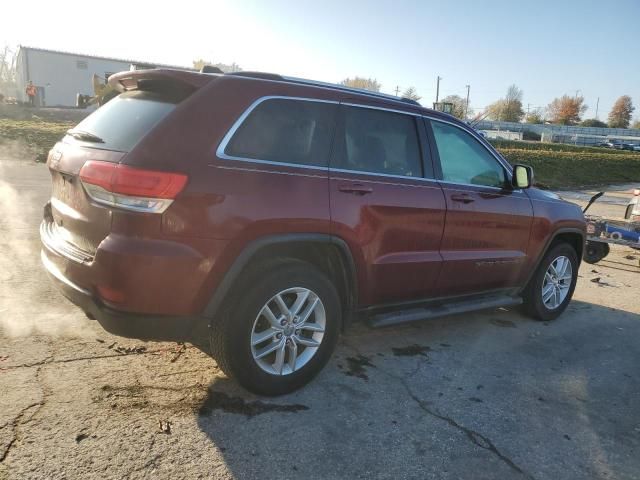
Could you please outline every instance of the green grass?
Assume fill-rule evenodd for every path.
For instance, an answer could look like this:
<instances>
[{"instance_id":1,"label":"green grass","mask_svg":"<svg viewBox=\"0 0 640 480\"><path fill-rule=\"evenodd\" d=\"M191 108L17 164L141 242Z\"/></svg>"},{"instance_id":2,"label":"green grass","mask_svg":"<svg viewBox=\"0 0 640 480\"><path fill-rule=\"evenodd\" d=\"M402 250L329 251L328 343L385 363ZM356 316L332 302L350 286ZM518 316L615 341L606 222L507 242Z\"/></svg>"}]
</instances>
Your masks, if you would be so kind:
<instances>
[{"instance_id":1,"label":"green grass","mask_svg":"<svg viewBox=\"0 0 640 480\"><path fill-rule=\"evenodd\" d=\"M624 183L640 181L640 155L632 152L619 152L615 155L611 155L588 152L568 152L533 150L509 148L498 148L501 154L512 164L518 163L533 166L536 183L552 189L556 189Z\"/></svg>"},{"instance_id":2,"label":"green grass","mask_svg":"<svg viewBox=\"0 0 640 480\"><path fill-rule=\"evenodd\" d=\"M0 144L9 140L14 140L24 143L34 155L36 161L42 161L46 160L47 153L64 135L67 130L71 128L74 124L36 120L16 120L0 118Z\"/></svg>"}]
</instances>

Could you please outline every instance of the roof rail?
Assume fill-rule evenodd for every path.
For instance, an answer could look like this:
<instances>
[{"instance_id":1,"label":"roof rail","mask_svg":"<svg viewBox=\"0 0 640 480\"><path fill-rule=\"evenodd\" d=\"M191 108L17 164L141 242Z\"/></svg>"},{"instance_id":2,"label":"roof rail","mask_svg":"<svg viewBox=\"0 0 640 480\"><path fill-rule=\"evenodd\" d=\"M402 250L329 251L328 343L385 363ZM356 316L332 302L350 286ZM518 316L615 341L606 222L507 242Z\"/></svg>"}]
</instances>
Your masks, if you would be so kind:
<instances>
[{"instance_id":1,"label":"roof rail","mask_svg":"<svg viewBox=\"0 0 640 480\"><path fill-rule=\"evenodd\" d=\"M281 81L286 80L281 75L272 73L265 72L247 71L240 71L236 72L232 72L227 74L228 75L246 77L251 78Z\"/></svg>"},{"instance_id":2,"label":"roof rail","mask_svg":"<svg viewBox=\"0 0 640 480\"><path fill-rule=\"evenodd\" d=\"M374 97L378 97L383 99L412 104L412 105L421 106L421 104L415 100L372 91L368 90L331 83L312 80L293 77L283 77L285 81L313 86L320 86L328 88L370 96Z\"/></svg>"},{"instance_id":3,"label":"roof rail","mask_svg":"<svg viewBox=\"0 0 640 480\"><path fill-rule=\"evenodd\" d=\"M225 74L232 76L237 76L249 78L270 80L275 81L280 81L311 86L318 86L335 90L354 93L387 100L409 104L421 107L421 104L415 100L372 91L363 89L355 88L337 84L293 77L282 76L278 74L262 72L242 71Z\"/></svg>"}]
</instances>

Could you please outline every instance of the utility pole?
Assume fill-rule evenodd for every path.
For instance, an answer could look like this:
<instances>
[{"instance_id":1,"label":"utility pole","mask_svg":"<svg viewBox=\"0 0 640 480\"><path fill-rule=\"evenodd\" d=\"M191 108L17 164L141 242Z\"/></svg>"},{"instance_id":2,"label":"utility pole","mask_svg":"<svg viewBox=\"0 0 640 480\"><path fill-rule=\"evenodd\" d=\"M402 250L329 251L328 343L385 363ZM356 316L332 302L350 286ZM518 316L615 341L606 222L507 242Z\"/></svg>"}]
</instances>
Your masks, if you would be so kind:
<instances>
[{"instance_id":1,"label":"utility pole","mask_svg":"<svg viewBox=\"0 0 640 480\"><path fill-rule=\"evenodd\" d=\"M399 85L398 87L397 85L395 91L395 96L398 96L400 89Z\"/></svg>"},{"instance_id":2,"label":"utility pole","mask_svg":"<svg viewBox=\"0 0 640 480\"><path fill-rule=\"evenodd\" d=\"M596 109L595 118L598 119L598 115L599 101L599 97L597 98Z\"/></svg>"},{"instance_id":3,"label":"utility pole","mask_svg":"<svg viewBox=\"0 0 640 480\"><path fill-rule=\"evenodd\" d=\"M470 85L468 84L466 85L467 91L466 103L465 108L465 120L467 119L468 115L469 98L470 90Z\"/></svg>"},{"instance_id":4,"label":"utility pole","mask_svg":"<svg viewBox=\"0 0 640 480\"><path fill-rule=\"evenodd\" d=\"M440 80L443 78L439 76L437 78L437 85L436 98L435 102L436 104L438 103L439 95L439 88Z\"/></svg>"}]
</instances>

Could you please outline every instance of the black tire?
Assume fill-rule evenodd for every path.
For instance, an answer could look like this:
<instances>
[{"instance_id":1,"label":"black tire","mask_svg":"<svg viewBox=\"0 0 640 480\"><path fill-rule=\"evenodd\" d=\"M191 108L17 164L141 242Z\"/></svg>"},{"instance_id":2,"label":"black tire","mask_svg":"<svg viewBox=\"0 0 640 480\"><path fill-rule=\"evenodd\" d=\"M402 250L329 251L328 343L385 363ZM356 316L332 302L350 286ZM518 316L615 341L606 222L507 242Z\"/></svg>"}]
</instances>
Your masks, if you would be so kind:
<instances>
[{"instance_id":1,"label":"black tire","mask_svg":"<svg viewBox=\"0 0 640 480\"><path fill-rule=\"evenodd\" d=\"M229 377L233 378L246 389L254 393L272 396L285 394L300 388L314 378L327 363L336 345L341 325L341 306L338 294L333 284L324 274L308 263L293 260L281 262L271 263L259 269L254 269L236 283L236 289L225 303L225 307L222 316L212 323L210 334L211 351L219 366ZM254 323L263 306L278 293L293 287L302 287L311 290L320 298L326 313L326 320L324 336L317 351L309 361L298 370L286 375L271 374L263 370L254 359L251 350L250 339Z\"/></svg>"},{"instance_id":2,"label":"black tire","mask_svg":"<svg viewBox=\"0 0 640 480\"><path fill-rule=\"evenodd\" d=\"M587 241L586 243L585 250L583 255L583 259L586 263L593 264L597 263L608 255L610 251L610 248L608 244L603 242L599 242Z\"/></svg>"},{"instance_id":3,"label":"black tire","mask_svg":"<svg viewBox=\"0 0 640 480\"><path fill-rule=\"evenodd\" d=\"M566 308L572 297L576 285L579 261L576 252L572 246L567 243L562 242L552 246L544 256L536 272L523 293L523 305L525 313L535 319L543 321L548 321L556 319ZM542 287L545 274L551 263L560 256L564 256L568 258L571 264L572 270L572 277L570 287L566 297L558 307L551 309L547 308L542 299Z\"/></svg>"}]
</instances>

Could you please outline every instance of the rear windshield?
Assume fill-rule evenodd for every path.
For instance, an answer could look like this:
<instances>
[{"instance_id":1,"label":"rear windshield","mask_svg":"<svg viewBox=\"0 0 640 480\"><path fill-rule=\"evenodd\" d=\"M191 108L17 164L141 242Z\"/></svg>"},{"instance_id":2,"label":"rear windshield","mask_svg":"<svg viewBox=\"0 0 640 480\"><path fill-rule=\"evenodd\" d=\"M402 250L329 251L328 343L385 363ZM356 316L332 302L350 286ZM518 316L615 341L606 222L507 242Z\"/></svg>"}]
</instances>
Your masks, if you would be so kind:
<instances>
[{"instance_id":1,"label":"rear windshield","mask_svg":"<svg viewBox=\"0 0 640 480\"><path fill-rule=\"evenodd\" d=\"M155 93L137 91L124 93L116 97L97 110L72 129L72 131L93 134L103 142L86 141L81 138L74 138L69 135L65 136L65 142L81 143L96 148L127 152L131 150L156 124L170 113L176 107L174 103Z\"/></svg>"}]
</instances>

